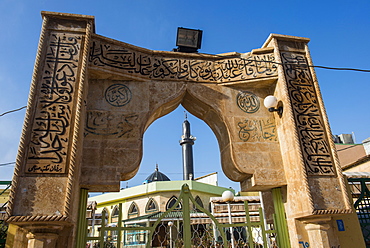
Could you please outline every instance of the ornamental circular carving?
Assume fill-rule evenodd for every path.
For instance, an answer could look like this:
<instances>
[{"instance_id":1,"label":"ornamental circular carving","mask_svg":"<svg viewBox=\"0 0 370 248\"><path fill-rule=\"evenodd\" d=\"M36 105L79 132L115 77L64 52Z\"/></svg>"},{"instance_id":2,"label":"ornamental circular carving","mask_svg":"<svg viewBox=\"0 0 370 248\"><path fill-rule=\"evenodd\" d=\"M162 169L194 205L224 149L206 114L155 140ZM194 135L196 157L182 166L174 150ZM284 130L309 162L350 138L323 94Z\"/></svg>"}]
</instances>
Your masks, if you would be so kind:
<instances>
[{"instance_id":1,"label":"ornamental circular carving","mask_svg":"<svg viewBox=\"0 0 370 248\"><path fill-rule=\"evenodd\" d=\"M246 91L243 91L238 93L237 98L236 97L238 107L243 111L247 113L254 113L259 110L260 106L260 102L258 97L254 94L250 92Z\"/></svg>"},{"instance_id":2,"label":"ornamental circular carving","mask_svg":"<svg viewBox=\"0 0 370 248\"><path fill-rule=\"evenodd\" d=\"M129 103L132 97L132 94L130 90L126 85L122 84L113 84L106 89L105 94L105 98L107 102L111 105L116 107L120 107L125 105Z\"/></svg>"}]
</instances>

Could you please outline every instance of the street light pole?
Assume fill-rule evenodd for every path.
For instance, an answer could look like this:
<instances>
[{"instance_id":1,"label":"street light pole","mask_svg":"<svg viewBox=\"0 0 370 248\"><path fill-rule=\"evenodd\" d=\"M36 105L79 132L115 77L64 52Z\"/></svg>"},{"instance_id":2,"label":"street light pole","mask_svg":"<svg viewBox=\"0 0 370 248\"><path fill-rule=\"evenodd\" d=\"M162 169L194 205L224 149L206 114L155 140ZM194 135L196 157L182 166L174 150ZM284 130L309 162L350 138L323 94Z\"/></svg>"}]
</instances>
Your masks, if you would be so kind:
<instances>
[{"instance_id":1,"label":"street light pole","mask_svg":"<svg viewBox=\"0 0 370 248\"><path fill-rule=\"evenodd\" d=\"M222 195L222 197L223 201L227 203L228 207L228 212L229 224L232 224L232 219L231 210L230 201L231 203L234 199L234 194L230 191L224 191ZM230 226L229 229L231 240L232 248L235 248L233 232L233 227Z\"/></svg>"},{"instance_id":2,"label":"street light pole","mask_svg":"<svg viewBox=\"0 0 370 248\"><path fill-rule=\"evenodd\" d=\"M173 246L172 241L172 227L174 223L171 221L170 222L169 220L168 225L170 229L170 248L174 247Z\"/></svg>"}]
</instances>

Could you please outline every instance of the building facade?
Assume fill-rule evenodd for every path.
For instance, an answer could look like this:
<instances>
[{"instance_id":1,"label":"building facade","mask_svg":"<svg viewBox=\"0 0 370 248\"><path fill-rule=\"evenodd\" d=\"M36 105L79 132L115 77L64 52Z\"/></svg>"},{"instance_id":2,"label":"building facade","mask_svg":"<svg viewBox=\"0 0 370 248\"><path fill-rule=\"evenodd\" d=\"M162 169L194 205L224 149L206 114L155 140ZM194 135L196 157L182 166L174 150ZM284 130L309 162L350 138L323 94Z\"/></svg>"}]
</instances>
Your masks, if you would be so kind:
<instances>
[{"instance_id":1,"label":"building facade","mask_svg":"<svg viewBox=\"0 0 370 248\"><path fill-rule=\"evenodd\" d=\"M221 197L223 192L230 189L200 182L193 180L169 181L167 177L156 168L155 172L148 176L142 185L123 189L116 193L109 193L103 194L89 198L89 202L96 202L96 209L94 214L89 215L89 223L88 232L90 236L94 236L99 231L101 220L105 215L107 226L117 226L118 217L121 203L121 212L124 226L131 226L150 227L169 209L177 202L182 186L187 184L196 202L202 207L211 211L211 197ZM169 222L174 224L179 233L183 224L182 210L183 206L180 204L171 213L162 220L162 224L158 226L153 240L148 241L148 232L142 231L125 232L123 243L124 246L140 247L144 247L147 242L151 242L151 247L161 247L168 245L169 239L166 235ZM190 202L190 208L194 213L200 212L194 204ZM118 241L116 235L112 233L111 236L113 243ZM107 214L102 215L103 211ZM202 226L198 228L206 228ZM154 179L156 175L157 179Z\"/></svg>"}]
</instances>

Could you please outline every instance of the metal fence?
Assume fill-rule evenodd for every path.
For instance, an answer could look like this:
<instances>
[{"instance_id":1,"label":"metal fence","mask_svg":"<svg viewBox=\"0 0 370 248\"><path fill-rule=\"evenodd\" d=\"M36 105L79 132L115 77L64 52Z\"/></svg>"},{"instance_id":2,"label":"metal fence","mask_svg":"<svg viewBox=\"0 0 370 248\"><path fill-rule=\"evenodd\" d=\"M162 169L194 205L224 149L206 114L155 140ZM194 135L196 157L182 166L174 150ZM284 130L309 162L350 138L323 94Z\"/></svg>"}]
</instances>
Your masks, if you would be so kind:
<instances>
[{"instance_id":1,"label":"metal fence","mask_svg":"<svg viewBox=\"0 0 370 248\"><path fill-rule=\"evenodd\" d=\"M366 246L366 247L370 247L370 189L369 191L370 183L370 178L348 178L349 185L350 189L354 202L354 207L356 211L362 231Z\"/></svg>"},{"instance_id":2,"label":"metal fence","mask_svg":"<svg viewBox=\"0 0 370 248\"><path fill-rule=\"evenodd\" d=\"M94 248L101 247L130 247L134 248L149 247L167 247L171 248L178 247L230 247L234 248L239 247L252 247L257 248L266 247L273 248L278 247L278 238L276 230L273 229L273 225L265 225L263 209L259 208L251 217L249 209L248 202L244 202L245 216L245 222L231 224L222 217L217 217L196 202L190 192L188 185L184 184L181 190L180 195L176 203L164 213L155 213L145 220L134 219L122 220L122 204L119 204L119 213L116 225L108 225L105 217L107 214L104 210L102 213L101 224L98 228L97 236L91 237L86 237L85 241L86 247ZM182 210L175 210L181 204ZM195 207L190 209L190 203Z\"/></svg>"},{"instance_id":3,"label":"metal fence","mask_svg":"<svg viewBox=\"0 0 370 248\"><path fill-rule=\"evenodd\" d=\"M6 247L5 246L6 240L8 227L7 223L4 220L6 215L6 211L7 201L0 203L0 248ZM11 186L11 181L0 181L0 185L6 186L5 187L0 189L0 197L4 195L6 192Z\"/></svg>"}]
</instances>

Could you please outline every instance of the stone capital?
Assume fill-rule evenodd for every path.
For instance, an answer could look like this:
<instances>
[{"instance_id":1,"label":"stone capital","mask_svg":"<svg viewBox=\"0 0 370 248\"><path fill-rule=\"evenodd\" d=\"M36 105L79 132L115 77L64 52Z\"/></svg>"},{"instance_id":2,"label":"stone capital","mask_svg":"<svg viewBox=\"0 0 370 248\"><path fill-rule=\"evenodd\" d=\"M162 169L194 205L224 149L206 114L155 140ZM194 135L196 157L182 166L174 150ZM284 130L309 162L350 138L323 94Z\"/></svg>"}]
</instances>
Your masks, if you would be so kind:
<instances>
[{"instance_id":1,"label":"stone capital","mask_svg":"<svg viewBox=\"0 0 370 248\"><path fill-rule=\"evenodd\" d=\"M28 240L28 248L52 248L56 247L56 242L58 238L59 235L55 233L49 233L41 232L39 233L31 232L26 235L26 236Z\"/></svg>"},{"instance_id":2,"label":"stone capital","mask_svg":"<svg viewBox=\"0 0 370 248\"><path fill-rule=\"evenodd\" d=\"M332 219L331 217L317 217L319 218L314 218L306 219L302 220L302 223L306 225L306 230L307 228L307 226L316 225L320 225L324 226L328 224Z\"/></svg>"}]
</instances>

